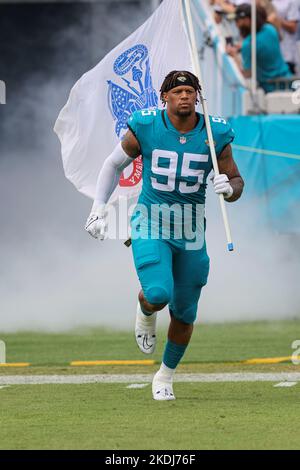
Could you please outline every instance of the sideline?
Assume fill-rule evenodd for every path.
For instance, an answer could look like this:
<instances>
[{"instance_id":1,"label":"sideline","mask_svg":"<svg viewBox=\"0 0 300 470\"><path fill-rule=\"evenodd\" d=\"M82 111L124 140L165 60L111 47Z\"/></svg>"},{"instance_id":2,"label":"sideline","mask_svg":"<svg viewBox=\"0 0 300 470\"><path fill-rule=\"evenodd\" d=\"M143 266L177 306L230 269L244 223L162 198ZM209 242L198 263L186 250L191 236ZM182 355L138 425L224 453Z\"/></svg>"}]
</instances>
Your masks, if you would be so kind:
<instances>
[{"instance_id":1,"label":"sideline","mask_svg":"<svg viewBox=\"0 0 300 470\"><path fill-rule=\"evenodd\" d=\"M30 376L0 376L0 385L24 385L47 384L86 384L109 383L150 383L154 374L134 374L128 375L114 374L112 375L106 374L104 375L52 375ZM174 382L200 382L204 383L227 382L286 382L300 382L300 372L264 373L248 373L243 372L239 373L222 373L214 374L210 373L204 374L179 374L174 376Z\"/></svg>"}]
</instances>

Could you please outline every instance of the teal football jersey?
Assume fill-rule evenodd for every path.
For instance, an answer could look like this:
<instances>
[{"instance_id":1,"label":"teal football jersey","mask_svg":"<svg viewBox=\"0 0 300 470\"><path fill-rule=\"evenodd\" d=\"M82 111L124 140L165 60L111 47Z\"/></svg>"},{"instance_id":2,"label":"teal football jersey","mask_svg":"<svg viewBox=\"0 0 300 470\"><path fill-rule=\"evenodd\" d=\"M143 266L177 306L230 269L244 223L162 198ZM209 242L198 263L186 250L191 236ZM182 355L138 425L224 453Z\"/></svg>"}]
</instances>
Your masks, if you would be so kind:
<instances>
[{"instance_id":1,"label":"teal football jersey","mask_svg":"<svg viewBox=\"0 0 300 470\"><path fill-rule=\"evenodd\" d=\"M209 148L204 116L198 113L198 123L194 129L184 134L179 132L172 124L165 110L151 109L134 112L128 121L128 127L135 135L140 145L143 163L143 183L138 202L150 208L153 204L164 204L170 206L178 204L182 207L188 204L194 209L199 204L204 206L206 194L207 178L213 167ZM231 143L234 137L234 132L225 119L217 117L210 117L217 157L227 144Z\"/></svg>"}]
</instances>

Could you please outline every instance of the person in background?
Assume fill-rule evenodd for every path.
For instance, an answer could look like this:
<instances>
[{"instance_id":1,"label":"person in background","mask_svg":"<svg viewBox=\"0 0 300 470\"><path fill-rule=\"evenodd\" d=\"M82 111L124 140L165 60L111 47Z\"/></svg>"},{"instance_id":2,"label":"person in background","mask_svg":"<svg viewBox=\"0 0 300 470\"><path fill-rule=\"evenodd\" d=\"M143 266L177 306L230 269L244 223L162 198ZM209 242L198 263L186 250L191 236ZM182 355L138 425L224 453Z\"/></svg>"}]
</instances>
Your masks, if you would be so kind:
<instances>
[{"instance_id":1,"label":"person in background","mask_svg":"<svg viewBox=\"0 0 300 470\"><path fill-rule=\"evenodd\" d=\"M229 0L231 1L223 0L210 0L211 5L214 5L218 11L222 11L225 13L235 13L237 7L242 4L247 4L251 5L251 0ZM268 22L275 23L277 19L276 10L272 4L271 0L256 0L257 6L261 6L266 10L267 14ZM300 1L296 0L294 1Z\"/></svg>"},{"instance_id":2,"label":"person in background","mask_svg":"<svg viewBox=\"0 0 300 470\"><path fill-rule=\"evenodd\" d=\"M218 12L229 13L234 13L235 11L235 7L231 1L223 0L210 0L210 4L214 6L214 10Z\"/></svg>"},{"instance_id":3,"label":"person in background","mask_svg":"<svg viewBox=\"0 0 300 470\"><path fill-rule=\"evenodd\" d=\"M234 13L237 7L242 4L247 4L251 5L251 0L210 0L210 4L212 5L216 5L220 6L223 10L225 12L230 13ZM275 11L274 7L272 5L271 0L256 0L256 2L257 6L261 6L266 9L268 15Z\"/></svg>"},{"instance_id":4,"label":"person in background","mask_svg":"<svg viewBox=\"0 0 300 470\"><path fill-rule=\"evenodd\" d=\"M265 9L259 6L257 9L257 78L259 85L263 88L265 92L270 92L275 90L275 84L268 83L268 80L275 78L292 76L288 66L284 60L280 48L280 44L278 32L274 26L267 23L267 14ZM245 78L251 78L251 5L247 4L242 4L236 8L236 23L241 35L243 39L241 49L241 57L238 46L227 45L226 50L229 55L234 59Z\"/></svg>"},{"instance_id":5,"label":"person in background","mask_svg":"<svg viewBox=\"0 0 300 470\"><path fill-rule=\"evenodd\" d=\"M216 24L221 40L224 41L224 45L237 43L239 40L239 33L234 21L233 22L234 17L234 13L226 13L223 9L221 5L215 4L213 7L214 13L214 17Z\"/></svg>"},{"instance_id":6,"label":"person in background","mask_svg":"<svg viewBox=\"0 0 300 470\"><path fill-rule=\"evenodd\" d=\"M298 0L273 0L273 5L277 12L277 20L279 25L280 31L281 41L280 43L282 54L289 67L292 74L295 74L296 70L296 65L299 60L298 56L297 41L297 30L299 19L299 4Z\"/></svg>"},{"instance_id":7,"label":"person in background","mask_svg":"<svg viewBox=\"0 0 300 470\"><path fill-rule=\"evenodd\" d=\"M272 0L257 0L257 6L264 8L266 12L267 16L267 22L273 24L279 32L279 24L277 16L277 13L275 8L271 1Z\"/></svg>"}]
</instances>

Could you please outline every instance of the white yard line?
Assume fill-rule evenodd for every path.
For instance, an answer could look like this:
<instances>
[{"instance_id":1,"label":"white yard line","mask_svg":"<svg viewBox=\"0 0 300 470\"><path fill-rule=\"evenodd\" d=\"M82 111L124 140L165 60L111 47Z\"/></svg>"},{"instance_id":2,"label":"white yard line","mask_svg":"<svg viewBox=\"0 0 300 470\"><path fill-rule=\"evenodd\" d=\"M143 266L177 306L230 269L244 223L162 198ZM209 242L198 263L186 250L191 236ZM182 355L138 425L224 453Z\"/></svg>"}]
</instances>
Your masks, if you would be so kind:
<instances>
[{"instance_id":1,"label":"white yard line","mask_svg":"<svg viewBox=\"0 0 300 470\"><path fill-rule=\"evenodd\" d=\"M149 383L145 384L141 384L141 383L139 384L131 384L126 387L126 388L131 389L141 389L146 387L149 386Z\"/></svg>"},{"instance_id":2,"label":"white yard line","mask_svg":"<svg viewBox=\"0 0 300 470\"><path fill-rule=\"evenodd\" d=\"M297 385L298 382L291 382L287 381L285 382L281 382L277 384L274 385L274 387L291 387Z\"/></svg>"},{"instance_id":3,"label":"white yard line","mask_svg":"<svg viewBox=\"0 0 300 470\"><path fill-rule=\"evenodd\" d=\"M21 385L44 384L81 384L104 383L131 383L135 384L140 383L151 383L153 374L115 375L110 375L106 374L104 375L31 375L0 376L0 385ZM240 372L242 373L194 374L179 374L175 375L175 382L200 382L204 383L219 382L255 382L259 381L266 382L300 382L300 372L263 373L252 373Z\"/></svg>"}]
</instances>

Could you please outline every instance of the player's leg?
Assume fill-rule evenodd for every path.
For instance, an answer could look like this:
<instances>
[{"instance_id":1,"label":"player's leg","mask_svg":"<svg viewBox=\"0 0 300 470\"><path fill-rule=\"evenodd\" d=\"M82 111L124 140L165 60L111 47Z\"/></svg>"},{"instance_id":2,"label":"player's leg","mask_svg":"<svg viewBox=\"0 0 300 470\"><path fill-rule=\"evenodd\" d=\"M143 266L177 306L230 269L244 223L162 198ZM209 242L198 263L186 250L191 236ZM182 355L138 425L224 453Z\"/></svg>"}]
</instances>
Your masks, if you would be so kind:
<instances>
[{"instance_id":1,"label":"player's leg","mask_svg":"<svg viewBox=\"0 0 300 470\"><path fill-rule=\"evenodd\" d=\"M144 293L142 289L139 293L138 298L142 311L149 315L150 315L155 312L162 310L167 304L167 302L160 304L155 304L148 302L144 294ZM166 299L161 299L164 300Z\"/></svg>"},{"instance_id":2,"label":"player's leg","mask_svg":"<svg viewBox=\"0 0 300 470\"><path fill-rule=\"evenodd\" d=\"M194 251L190 251L182 250L174 255L173 268L174 286L172 299L169 305L170 308L171 320L168 333L168 338L163 357L163 361L159 370L155 376L152 383L153 398L157 400L168 400L175 399L172 386L175 371L185 352L193 332L193 325L196 318L198 303L202 288L206 284L209 270L209 259L206 252L206 246L202 250Z\"/></svg>"},{"instance_id":3,"label":"player's leg","mask_svg":"<svg viewBox=\"0 0 300 470\"><path fill-rule=\"evenodd\" d=\"M157 312L163 309L167 304L167 302L162 304L152 304L147 301L144 294L142 289L139 293L136 313L135 332L136 341L141 351L146 354L151 354L154 352L156 344L156 328Z\"/></svg>"},{"instance_id":4,"label":"player's leg","mask_svg":"<svg viewBox=\"0 0 300 470\"><path fill-rule=\"evenodd\" d=\"M153 378L152 387L153 398L156 400L172 400L176 398L173 391L173 380L175 371L178 364L183 356L192 335L193 329L193 324L187 324L177 320L171 313L171 319L168 332L168 338L160 368Z\"/></svg>"},{"instance_id":5,"label":"player's leg","mask_svg":"<svg viewBox=\"0 0 300 470\"><path fill-rule=\"evenodd\" d=\"M139 294L139 299L137 307L135 331L137 344L142 352L149 354L154 351L156 343L156 322L157 312L163 308L168 304L172 296L173 287L172 268L172 252L170 247L161 240L143 239L137 239L132 242L133 255L136 269L142 288Z\"/></svg>"}]
</instances>

